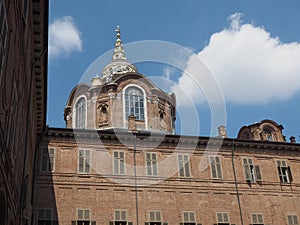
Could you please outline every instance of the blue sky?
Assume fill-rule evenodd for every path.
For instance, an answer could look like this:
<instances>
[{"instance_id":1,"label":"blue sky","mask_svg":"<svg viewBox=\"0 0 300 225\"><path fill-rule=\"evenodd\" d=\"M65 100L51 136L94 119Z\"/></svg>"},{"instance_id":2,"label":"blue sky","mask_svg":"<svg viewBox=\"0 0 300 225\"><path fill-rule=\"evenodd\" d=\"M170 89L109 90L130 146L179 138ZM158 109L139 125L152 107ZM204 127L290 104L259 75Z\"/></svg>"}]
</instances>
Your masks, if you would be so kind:
<instances>
[{"instance_id":1,"label":"blue sky","mask_svg":"<svg viewBox=\"0 0 300 225\"><path fill-rule=\"evenodd\" d=\"M284 126L283 134L288 138L293 135L299 140L300 130L299 106L300 102L300 15L298 11L300 7L300 2L295 0L286 2L274 0L256 1L206 1L191 0L181 1L177 0L151 1L132 0L128 1L113 0L90 0L86 1L72 0L50 0L49 37L48 103L47 124L52 127L65 127L63 112L69 94L74 86L78 83L88 67L100 56L113 48L115 37L115 26L120 24L123 43L128 43L146 40L159 40L177 44L191 50L200 58L215 77L223 93L226 107L226 126L229 137L236 137L240 127L266 119L271 119ZM211 131L211 108L202 100L203 96L185 78L185 73L168 66L156 63L137 63L138 71L150 77L161 77L166 78L188 91L196 106L200 124L200 135L206 136L215 135L217 130ZM189 58L182 58L182 63L187 70L195 68L192 62ZM195 121L184 121L192 126ZM179 102L182 113L184 105ZM177 127L181 127L179 118ZM99 68L99 75L103 69ZM131 56L127 54L129 61ZM180 128L176 132L181 133Z\"/></svg>"}]
</instances>

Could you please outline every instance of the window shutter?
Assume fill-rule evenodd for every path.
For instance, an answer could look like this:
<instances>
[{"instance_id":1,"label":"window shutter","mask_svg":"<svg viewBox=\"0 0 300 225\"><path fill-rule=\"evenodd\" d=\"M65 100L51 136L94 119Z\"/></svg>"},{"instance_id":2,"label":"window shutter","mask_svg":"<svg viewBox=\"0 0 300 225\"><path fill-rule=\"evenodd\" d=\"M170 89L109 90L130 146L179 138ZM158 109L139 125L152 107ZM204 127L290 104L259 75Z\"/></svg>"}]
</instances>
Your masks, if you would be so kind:
<instances>
[{"instance_id":1,"label":"window shutter","mask_svg":"<svg viewBox=\"0 0 300 225\"><path fill-rule=\"evenodd\" d=\"M92 221L91 224L92 225L96 225L96 221Z\"/></svg>"},{"instance_id":2,"label":"window shutter","mask_svg":"<svg viewBox=\"0 0 300 225\"><path fill-rule=\"evenodd\" d=\"M71 225L76 225L76 221L71 221Z\"/></svg>"},{"instance_id":3,"label":"window shutter","mask_svg":"<svg viewBox=\"0 0 300 225\"><path fill-rule=\"evenodd\" d=\"M145 225L149 225L149 223L147 222L145 222Z\"/></svg>"},{"instance_id":4,"label":"window shutter","mask_svg":"<svg viewBox=\"0 0 300 225\"><path fill-rule=\"evenodd\" d=\"M184 223L180 223L180 225L184 225Z\"/></svg>"},{"instance_id":5,"label":"window shutter","mask_svg":"<svg viewBox=\"0 0 300 225\"><path fill-rule=\"evenodd\" d=\"M261 181L262 177L261 176L260 167L259 166L255 166L255 177L257 181Z\"/></svg>"},{"instance_id":6,"label":"window shutter","mask_svg":"<svg viewBox=\"0 0 300 225\"><path fill-rule=\"evenodd\" d=\"M288 166L287 169L289 180L291 183L293 180L292 174L291 171L290 166Z\"/></svg>"},{"instance_id":7,"label":"window shutter","mask_svg":"<svg viewBox=\"0 0 300 225\"><path fill-rule=\"evenodd\" d=\"M281 173L281 168L282 167L278 166L278 172L281 184L282 182L283 184L282 171Z\"/></svg>"},{"instance_id":8,"label":"window shutter","mask_svg":"<svg viewBox=\"0 0 300 225\"><path fill-rule=\"evenodd\" d=\"M58 225L59 224L58 221L54 221L53 220L52 225Z\"/></svg>"},{"instance_id":9,"label":"window shutter","mask_svg":"<svg viewBox=\"0 0 300 225\"><path fill-rule=\"evenodd\" d=\"M133 222L128 222L128 225L133 225Z\"/></svg>"},{"instance_id":10,"label":"window shutter","mask_svg":"<svg viewBox=\"0 0 300 225\"><path fill-rule=\"evenodd\" d=\"M109 225L114 225L114 223L115 222L111 221L110 220Z\"/></svg>"},{"instance_id":11,"label":"window shutter","mask_svg":"<svg viewBox=\"0 0 300 225\"><path fill-rule=\"evenodd\" d=\"M248 165L244 165L245 173L246 180L249 181L251 180L250 170L250 166Z\"/></svg>"},{"instance_id":12,"label":"window shutter","mask_svg":"<svg viewBox=\"0 0 300 225\"><path fill-rule=\"evenodd\" d=\"M163 225L168 225L168 223L166 222L164 222Z\"/></svg>"}]
</instances>

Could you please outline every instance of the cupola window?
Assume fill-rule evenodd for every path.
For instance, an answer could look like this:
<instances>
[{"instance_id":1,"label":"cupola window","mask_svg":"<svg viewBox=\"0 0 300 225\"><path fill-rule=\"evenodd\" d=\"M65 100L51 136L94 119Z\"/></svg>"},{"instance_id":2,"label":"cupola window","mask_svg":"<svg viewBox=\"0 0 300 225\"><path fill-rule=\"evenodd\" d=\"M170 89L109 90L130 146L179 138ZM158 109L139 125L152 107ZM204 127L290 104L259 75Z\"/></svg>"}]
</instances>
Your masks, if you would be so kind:
<instances>
[{"instance_id":1,"label":"cupola window","mask_svg":"<svg viewBox=\"0 0 300 225\"><path fill-rule=\"evenodd\" d=\"M86 99L83 97L82 97L78 99L75 105L75 128L85 128L86 126Z\"/></svg>"},{"instance_id":2,"label":"cupola window","mask_svg":"<svg viewBox=\"0 0 300 225\"><path fill-rule=\"evenodd\" d=\"M145 119L144 99L144 95L141 89L140 88L131 86L132 87L128 87L125 91L125 114L126 118L133 115L133 117L134 115L136 120L140 120L144 121Z\"/></svg>"}]
</instances>

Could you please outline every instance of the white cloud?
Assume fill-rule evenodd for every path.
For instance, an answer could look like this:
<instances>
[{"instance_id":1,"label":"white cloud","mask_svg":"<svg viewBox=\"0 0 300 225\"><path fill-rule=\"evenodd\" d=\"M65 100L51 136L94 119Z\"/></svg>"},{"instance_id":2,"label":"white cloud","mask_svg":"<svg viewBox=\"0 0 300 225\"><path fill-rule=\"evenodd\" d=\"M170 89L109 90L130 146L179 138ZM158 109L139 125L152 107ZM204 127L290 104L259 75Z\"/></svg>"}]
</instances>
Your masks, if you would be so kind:
<instances>
[{"instance_id":1,"label":"white cloud","mask_svg":"<svg viewBox=\"0 0 300 225\"><path fill-rule=\"evenodd\" d=\"M49 54L50 58L54 58L60 56L67 56L73 51L81 51L82 49L82 45L81 34L77 27L74 25L74 21L72 17L70 16L66 16L56 20L51 24L50 23L49 34Z\"/></svg>"},{"instance_id":2,"label":"white cloud","mask_svg":"<svg viewBox=\"0 0 300 225\"><path fill-rule=\"evenodd\" d=\"M274 101L280 101L288 99L300 90L300 43L296 42L288 43L282 43L278 37L274 37L262 27L258 27L251 24L241 24L241 18L242 14L238 13L232 15L228 18L231 22L231 26L211 35L208 45L196 55L207 65L219 84L224 95L225 101L241 104L259 104ZM179 84L183 89L188 90L194 99L203 100L200 89L191 83L191 79L187 79L187 73L183 73L179 80ZM200 85L208 100L215 98L213 92L207 93L210 87L205 87L206 82L210 75L206 75L196 82ZM191 58L187 64L186 71L193 71L197 65L192 61L196 61Z\"/></svg>"}]
</instances>

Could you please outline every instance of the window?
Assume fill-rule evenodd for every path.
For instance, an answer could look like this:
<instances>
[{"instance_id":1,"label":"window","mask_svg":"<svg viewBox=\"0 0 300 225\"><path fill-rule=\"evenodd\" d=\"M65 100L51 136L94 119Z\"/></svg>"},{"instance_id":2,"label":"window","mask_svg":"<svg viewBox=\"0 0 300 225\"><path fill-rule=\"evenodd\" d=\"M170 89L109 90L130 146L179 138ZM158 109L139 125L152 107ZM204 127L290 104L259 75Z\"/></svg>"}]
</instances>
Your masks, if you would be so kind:
<instances>
[{"instance_id":1,"label":"window","mask_svg":"<svg viewBox=\"0 0 300 225\"><path fill-rule=\"evenodd\" d=\"M125 159L124 152L122 151L115 151L113 152L114 156L114 174L125 174Z\"/></svg>"},{"instance_id":2,"label":"window","mask_svg":"<svg viewBox=\"0 0 300 225\"><path fill-rule=\"evenodd\" d=\"M145 119L144 100L144 95L141 89L134 87L130 86L132 87L128 87L125 91L125 119L127 120L128 117L132 115L134 115L136 119L136 120L140 120L144 121Z\"/></svg>"},{"instance_id":3,"label":"window","mask_svg":"<svg viewBox=\"0 0 300 225\"><path fill-rule=\"evenodd\" d=\"M286 161L282 160L277 160L277 164L278 172L281 184L282 183L289 183L293 181L293 180L290 167L288 165L287 167Z\"/></svg>"},{"instance_id":4,"label":"window","mask_svg":"<svg viewBox=\"0 0 300 225\"><path fill-rule=\"evenodd\" d=\"M53 148L44 148L42 154L42 160L41 171L48 172L54 171L54 163L55 153L55 149Z\"/></svg>"},{"instance_id":5,"label":"window","mask_svg":"<svg viewBox=\"0 0 300 225\"><path fill-rule=\"evenodd\" d=\"M229 218L229 217L228 213L224 212L219 212L215 215L217 215L217 221L218 223L216 224L221 225L230 225Z\"/></svg>"},{"instance_id":6,"label":"window","mask_svg":"<svg viewBox=\"0 0 300 225\"><path fill-rule=\"evenodd\" d=\"M264 225L263 221L263 217L262 214L252 214L252 224L255 225Z\"/></svg>"},{"instance_id":7,"label":"window","mask_svg":"<svg viewBox=\"0 0 300 225\"><path fill-rule=\"evenodd\" d=\"M190 177L190 171L189 160L189 156L187 155L178 155L179 171L179 176L182 177Z\"/></svg>"},{"instance_id":8,"label":"window","mask_svg":"<svg viewBox=\"0 0 300 225\"><path fill-rule=\"evenodd\" d=\"M183 224L186 225L194 225L196 224L195 219L195 213L193 212L183 212Z\"/></svg>"},{"instance_id":9,"label":"window","mask_svg":"<svg viewBox=\"0 0 300 225\"><path fill-rule=\"evenodd\" d=\"M78 99L75 105L75 128L86 128L86 101L85 97L82 97Z\"/></svg>"},{"instance_id":10,"label":"window","mask_svg":"<svg viewBox=\"0 0 300 225\"><path fill-rule=\"evenodd\" d=\"M263 135L265 136L265 140L270 141L275 141L275 133L273 129L271 127L267 126L263 128Z\"/></svg>"},{"instance_id":11,"label":"window","mask_svg":"<svg viewBox=\"0 0 300 225\"><path fill-rule=\"evenodd\" d=\"M114 225L126 225L127 223L127 214L126 210L115 210L114 215Z\"/></svg>"},{"instance_id":12,"label":"window","mask_svg":"<svg viewBox=\"0 0 300 225\"><path fill-rule=\"evenodd\" d=\"M77 225L89 225L90 223L90 210L88 209L78 209L77 216Z\"/></svg>"},{"instance_id":13,"label":"window","mask_svg":"<svg viewBox=\"0 0 300 225\"><path fill-rule=\"evenodd\" d=\"M150 221L149 225L160 225L162 220L161 216L161 212L159 211L150 211L149 214L149 221Z\"/></svg>"},{"instance_id":14,"label":"window","mask_svg":"<svg viewBox=\"0 0 300 225\"><path fill-rule=\"evenodd\" d=\"M4 2L5 1L1 0L0 3L0 83L1 81L1 77L4 60L5 50L7 38L7 32L8 28L7 25L7 20L5 7Z\"/></svg>"},{"instance_id":15,"label":"window","mask_svg":"<svg viewBox=\"0 0 300 225\"><path fill-rule=\"evenodd\" d=\"M245 173L246 180L252 182L256 181L260 181L261 179L261 175L259 166L254 166L253 163L252 159L248 158L244 158L243 160L243 164Z\"/></svg>"},{"instance_id":16,"label":"window","mask_svg":"<svg viewBox=\"0 0 300 225\"><path fill-rule=\"evenodd\" d=\"M210 159L210 163L212 178L215 179L222 179L222 172L220 160L220 157L216 156L210 156L209 159Z\"/></svg>"},{"instance_id":17,"label":"window","mask_svg":"<svg viewBox=\"0 0 300 225\"><path fill-rule=\"evenodd\" d=\"M299 225L298 220L298 219L297 215L289 215L287 216L288 224L289 225Z\"/></svg>"},{"instance_id":18,"label":"window","mask_svg":"<svg viewBox=\"0 0 300 225\"><path fill-rule=\"evenodd\" d=\"M52 215L52 209L38 209L38 225L51 225Z\"/></svg>"},{"instance_id":19,"label":"window","mask_svg":"<svg viewBox=\"0 0 300 225\"><path fill-rule=\"evenodd\" d=\"M157 156L157 154L155 153L146 153L146 159L147 171L147 175L152 176L157 176L158 174Z\"/></svg>"},{"instance_id":20,"label":"window","mask_svg":"<svg viewBox=\"0 0 300 225\"><path fill-rule=\"evenodd\" d=\"M79 173L89 173L90 171L90 150L79 150Z\"/></svg>"}]
</instances>

